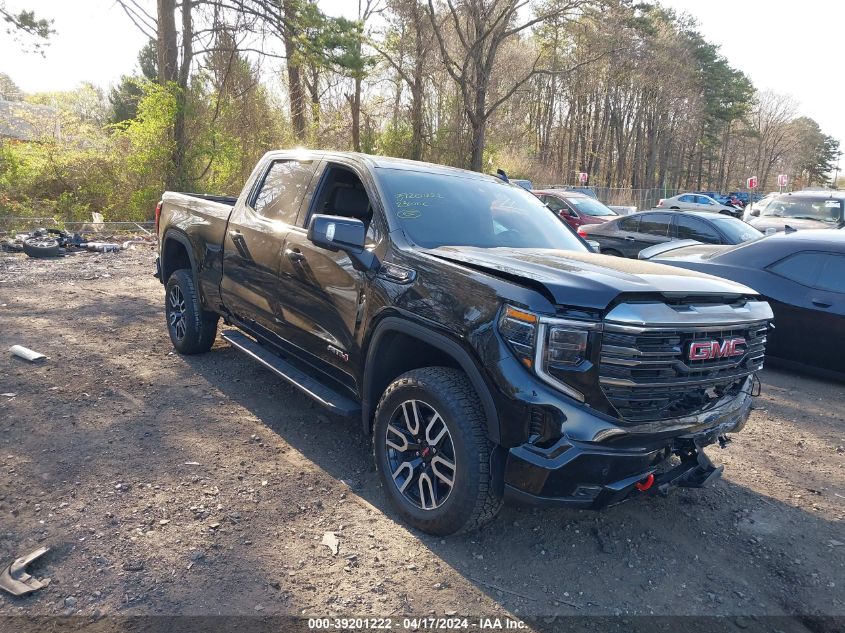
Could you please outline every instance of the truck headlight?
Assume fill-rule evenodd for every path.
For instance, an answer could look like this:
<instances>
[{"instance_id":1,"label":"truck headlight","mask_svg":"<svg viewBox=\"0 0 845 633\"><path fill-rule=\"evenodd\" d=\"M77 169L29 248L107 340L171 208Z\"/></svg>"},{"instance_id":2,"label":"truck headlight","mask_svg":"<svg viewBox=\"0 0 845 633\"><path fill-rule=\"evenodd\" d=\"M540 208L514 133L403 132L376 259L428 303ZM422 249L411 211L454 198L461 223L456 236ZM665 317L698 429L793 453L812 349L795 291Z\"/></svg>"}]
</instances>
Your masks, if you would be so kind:
<instances>
[{"instance_id":1,"label":"truck headlight","mask_svg":"<svg viewBox=\"0 0 845 633\"><path fill-rule=\"evenodd\" d=\"M558 326L548 326L547 331L544 364L546 368L551 364L573 366L578 364L586 358L588 331Z\"/></svg>"},{"instance_id":2,"label":"truck headlight","mask_svg":"<svg viewBox=\"0 0 845 633\"><path fill-rule=\"evenodd\" d=\"M598 324L540 316L511 306L505 306L498 324L499 331L515 355L525 367L533 371L543 380L559 390L583 402L585 397L581 392L554 375L564 371L574 370L583 362L588 359L588 349L591 331L597 328Z\"/></svg>"}]
</instances>

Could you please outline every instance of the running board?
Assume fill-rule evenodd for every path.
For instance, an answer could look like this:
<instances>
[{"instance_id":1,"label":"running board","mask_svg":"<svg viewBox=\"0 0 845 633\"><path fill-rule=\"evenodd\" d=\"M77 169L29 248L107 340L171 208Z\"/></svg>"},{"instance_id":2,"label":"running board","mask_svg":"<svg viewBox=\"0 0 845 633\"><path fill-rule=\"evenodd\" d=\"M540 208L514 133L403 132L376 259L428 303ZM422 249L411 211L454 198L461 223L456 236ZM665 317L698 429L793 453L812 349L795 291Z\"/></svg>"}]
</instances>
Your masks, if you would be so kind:
<instances>
[{"instance_id":1,"label":"running board","mask_svg":"<svg viewBox=\"0 0 845 633\"><path fill-rule=\"evenodd\" d=\"M285 380L293 386L335 414L346 416L353 416L360 415L361 411L360 405L352 399L337 392L262 346L254 340L237 330L227 330L221 333L221 337L233 346L258 362Z\"/></svg>"}]
</instances>

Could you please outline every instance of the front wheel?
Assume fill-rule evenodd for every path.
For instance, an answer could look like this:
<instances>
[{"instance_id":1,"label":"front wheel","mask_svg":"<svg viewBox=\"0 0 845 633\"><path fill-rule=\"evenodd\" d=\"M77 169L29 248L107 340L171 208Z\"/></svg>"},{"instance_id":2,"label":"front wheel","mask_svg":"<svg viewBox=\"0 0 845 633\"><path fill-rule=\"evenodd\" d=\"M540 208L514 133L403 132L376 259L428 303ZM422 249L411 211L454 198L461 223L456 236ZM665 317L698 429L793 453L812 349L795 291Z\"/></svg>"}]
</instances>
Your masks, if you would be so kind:
<instances>
[{"instance_id":1,"label":"front wheel","mask_svg":"<svg viewBox=\"0 0 845 633\"><path fill-rule=\"evenodd\" d=\"M493 519L501 507L501 498L494 492L490 464L491 443L487 438L485 417L478 396L465 374L458 370L444 367L430 367L407 372L391 383L384 393L376 409L373 440L375 464L391 502L408 523L428 533L440 535L474 531Z\"/></svg>"},{"instance_id":2,"label":"front wheel","mask_svg":"<svg viewBox=\"0 0 845 633\"><path fill-rule=\"evenodd\" d=\"M174 347L179 353L191 355L208 351L213 344L216 334L219 317L215 314L203 311L198 293L190 270L178 269L170 276L166 284L165 311L169 334Z\"/></svg>"}]
</instances>

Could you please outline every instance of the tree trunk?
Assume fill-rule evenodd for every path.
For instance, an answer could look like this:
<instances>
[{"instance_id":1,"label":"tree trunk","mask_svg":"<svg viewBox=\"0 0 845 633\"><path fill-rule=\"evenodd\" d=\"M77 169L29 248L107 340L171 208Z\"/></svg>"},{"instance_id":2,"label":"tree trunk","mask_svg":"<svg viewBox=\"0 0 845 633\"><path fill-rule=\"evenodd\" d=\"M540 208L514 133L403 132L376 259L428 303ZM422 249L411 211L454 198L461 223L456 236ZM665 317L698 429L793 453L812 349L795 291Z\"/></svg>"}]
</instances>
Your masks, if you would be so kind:
<instances>
[{"instance_id":1,"label":"tree trunk","mask_svg":"<svg viewBox=\"0 0 845 633\"><path fill-rule=\"evenodd\" d=\"M176 0L157 0L157 54L159 83L165 85L169 82L176 82L178 75L178 56L177 33L175 23Z\"/></svg>"},{"instance_id":2,"label":"tree trunk","mask_svg":"<svg viewBox=\"0 0 845 633\"><path fill-rule=\"evenodd\" d=\"M192 42L193 38L192 10L193 0L182 0L182 59L178 74L178 91L176 96L177 106L174 122L173 174L174 188L181 190L186 188L187 177L186 150L187 143L185 126L188 84L193 56Z\"/></svg>"},{"instance_id":3,"label":"tree trunk","mask_svg":"<svg viewBox=\"0 0 845 633\"><path fill-rule=\"evenodd\" d=\"M295 137L299 140L304 140L306 133L305 110L305 94L302 86L301 65L296 53L295 37L299 35L294 26L296 19L296 0L283 0L282 7L284 12L287 29L285 36L285 48L291 118Z\"/></svg>"},{"instance_id":4,"label":"tree trunk","mask_svg":"<svg viewBox=\"0 0 845 633\"><path fill-rule=\"evenodd\" d=\"M351 107L352 123L352 141L353 151L357 152L361 152L360 131L361 97L361 91L362 81L360 76L354 77L354 93L349 99Z\"/></svg>"}]
</instances>

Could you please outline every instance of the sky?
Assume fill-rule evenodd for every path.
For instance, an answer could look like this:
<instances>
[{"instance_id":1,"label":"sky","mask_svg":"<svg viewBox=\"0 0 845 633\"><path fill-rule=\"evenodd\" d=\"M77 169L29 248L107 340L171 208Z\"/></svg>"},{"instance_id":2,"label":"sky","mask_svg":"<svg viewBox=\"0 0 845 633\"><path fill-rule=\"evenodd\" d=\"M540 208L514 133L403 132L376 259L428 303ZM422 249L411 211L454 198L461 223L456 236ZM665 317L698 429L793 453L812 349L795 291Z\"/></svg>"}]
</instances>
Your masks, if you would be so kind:
<instances>
[{"instance_id":1,"label":"sky","mask_svg":"<svg viewBox=\"0 0 845 633\"><path fill-rule=\"evenodd\" d=\"M729 0L663 0L663 4L696 17L705 38L721 47L721 52L733 66L745 72L758 89L792 94L800 104L799 113L815 119L824 132L837 138L845 150L845 117L842 112L845 99L845 49L841 30L845 22L845 3L841 0ZM56 33L44 56L21 52L19 46L0 30L0 72L5 72L26 92L68 90L87 80L105 88L135 68L137 53L146 39L129 20L114 0L3 0L8 9L31 9L41 16L53 18ZM356 0L319 0L320 5L328 14L355 17L358 8ZM153 11L155 0L140 0Z\"/></svg>"}]
</instances>

